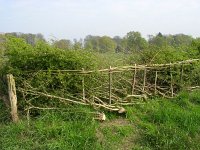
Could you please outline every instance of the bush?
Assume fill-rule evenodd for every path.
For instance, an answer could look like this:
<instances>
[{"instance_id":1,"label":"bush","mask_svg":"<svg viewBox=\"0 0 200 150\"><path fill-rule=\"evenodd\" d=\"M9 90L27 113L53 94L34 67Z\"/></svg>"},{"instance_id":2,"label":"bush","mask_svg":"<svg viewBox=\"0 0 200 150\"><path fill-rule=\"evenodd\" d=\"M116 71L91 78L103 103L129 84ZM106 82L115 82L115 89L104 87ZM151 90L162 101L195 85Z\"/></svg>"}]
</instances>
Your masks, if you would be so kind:
<instances>
[{"instance_id":1,"label":"bush","mask_svg":"<svg viewBox=\"0 0 200 150\"><path fill-rule=\"evenodd\" d=\"M7 37L6 46L5 44L6 51L6 55L9 60L6 66L2 70L3 74L7 74L9 73L14 75L16 82L17 87L32 89L42 92L54 94L58 96L65 96L70 93L75 94L82 92L82 77L71 73L64 73L58 70L82 70L83 67L86 70L95 69L97 65L96 64L94 55L83 51L74 51L57 49L52 47L47 43L42 42L38 42L34 47L28 44L22 39L11 37ZM35 99L35 103L48 104L52 103L50 105L56 104L51 101L50 102L45 98L41 98L39 99ZM20 101L20 105L24 107L24 97L18 92L18 97ZM56 72L53 70L57 70Z\"/></svg>"},{"instance_id":2,"label":"bush","mask_svg":"<svg viewBox=\"0 0 200 150\"><path fill-rule=\"evenodd\" d=\"M185 60L189 59L189 58L186 52L182 49L176 49L172 47L168 46L169 47L160 47L150 46L148 49L144 50L141 54L140 62L144 64L161 64L173 62Z\"/></svg>"}]
</instances>

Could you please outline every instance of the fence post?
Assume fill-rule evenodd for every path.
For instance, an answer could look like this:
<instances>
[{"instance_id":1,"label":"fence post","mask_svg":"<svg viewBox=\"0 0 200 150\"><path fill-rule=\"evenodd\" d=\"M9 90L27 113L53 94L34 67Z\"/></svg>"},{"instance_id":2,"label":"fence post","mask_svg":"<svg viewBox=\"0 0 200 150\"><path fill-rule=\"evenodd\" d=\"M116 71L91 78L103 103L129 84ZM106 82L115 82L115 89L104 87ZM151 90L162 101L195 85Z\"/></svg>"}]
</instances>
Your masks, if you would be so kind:
<instances>
[{"instance_id":1,"label":"fence post","mask_svg":"<svg viewBox=\"0 0 200 150\"><path fill-rule=\"evenodd\" d=\"M11 116L14 123L16 123L20 120L19 119L17 111L17 100L16 89L15 82L14 78L12 74L8 74L7 76L8 90L9 99L10 103L11 111Z\"/></svg>"},{"instance_id":2,"label":"fence post","mask_svg":"<svg viewBox=\"0 0 200 150\"><path fill-rule=\"evenodd\" d=\"M112 97L111 99L112 95L112 69L110 65L109 72L109 104L111 105L112 101Z\"/></svg>"},{"instance_id":3,"label":"fence post","mask_svg":"<svg viewBox=\"0 0 200 150\"><path fill-rule=\"evenodd\" d=\"M181 71L180 76L180 80L181 90L183 87L183 64L181 64Z\"/></svg>"},{"instance_id":4,"label":"fence post","mask_svg":"<svg viewBox=\"0 0 200 150\"><path fill-rule=\"evenodd\" d=\"M82 84L82 91L83 101L85 101L85 82L84 75L83 73ZM84 73L84 68L82 68L82 72Z\"/></svg>"},{"instance_id":5,"label":"fence post","mask_svg":"<svg viewBox=\"0 0 200 150\"><path fill-rule=\"evenodd\" d=\"M156 96L157 92L157 81L158 75L158 71L156 71L155 80L155 82L154 93Z\"/></svg>"},{"instance_id":6,"label":"fence post","mask_svg":"<svg viewBox=\"0 0 200 150\"><path fill-rule=\"evenodd\" d=\"M30 107L28 107L27 110L27 115L26 113L27 117L28 126L30 126Z\"/></svg>"},{"instance_id":7,"label":"fence post","mask_svg":"<svg viewBox=\"0 0 200 150\"><path fill-rule=\"evenodd\" d=\"M171 68L171 61L170 64L170 74L171 80L170 84L171 94L172 98L174 96L173 83L173 76Z\"/></svg>"},{"instance_id":8,"label":"fence post","mask_svg":"<svg viewBox=\"0 0 200 150\"><path fill-rule=\"evenodd\" d=\"M136 80L136 76L137 72L136 63L135 65L134 72L132 84L132 96L134 93Z\"/></svg>"},{"instance_id":9,"label":"fence post","mask_svg":"<svg viewBox=\"0 0 200 150\"><path fill-rule=\"evenodd\" d=\"M145 67L144 72L143 85L142 93L143 92L144 93L145 92L146 80L146 71L147 71Z\"/></svg>"}]
</instances>

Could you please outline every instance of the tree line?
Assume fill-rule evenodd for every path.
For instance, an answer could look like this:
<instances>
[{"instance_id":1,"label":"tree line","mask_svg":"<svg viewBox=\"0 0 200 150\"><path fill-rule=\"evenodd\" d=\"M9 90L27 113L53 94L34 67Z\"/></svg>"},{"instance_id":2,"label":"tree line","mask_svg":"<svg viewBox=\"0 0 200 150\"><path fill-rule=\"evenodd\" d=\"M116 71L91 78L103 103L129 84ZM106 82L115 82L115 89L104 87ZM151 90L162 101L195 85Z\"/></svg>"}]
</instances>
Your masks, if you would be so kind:
<instances>
[{"instance_id":1,"label":"tree line","mask_svg":"<svg viewBox=\"0 0 200 150\"><path fill-rule=\"evenodd\" d=\"M182 49L187 48L192 46L197 46L199 50L200 51L200 45L199 48L198 46L200 42L200 38L193 38L192 36L183 34L177 34L173 35L169 34L170 35L165 35L159 32L158 34L154 35L149 35L147 40L143 37L142 36L140 32L134 31L132 31L127 33L124 37L116 36L112 37L106 36L99 36L89 35L87 36L83 39L78 39L80 40L75 39L72 41L68 39L52 40L50 42L53 47L66 50L80 50L84 49L84 50L102 53L131 53L140 52L147 49L152 49L169 48L169 47L178 49ZM39 33L40 34L34 34L28 33L28 34L13 32L11 33L5 33L5 35L11 35L17 37L22 38L29 44L34 45L39 41L47 42L43 35Z\"/></svg>"}]
</instances>

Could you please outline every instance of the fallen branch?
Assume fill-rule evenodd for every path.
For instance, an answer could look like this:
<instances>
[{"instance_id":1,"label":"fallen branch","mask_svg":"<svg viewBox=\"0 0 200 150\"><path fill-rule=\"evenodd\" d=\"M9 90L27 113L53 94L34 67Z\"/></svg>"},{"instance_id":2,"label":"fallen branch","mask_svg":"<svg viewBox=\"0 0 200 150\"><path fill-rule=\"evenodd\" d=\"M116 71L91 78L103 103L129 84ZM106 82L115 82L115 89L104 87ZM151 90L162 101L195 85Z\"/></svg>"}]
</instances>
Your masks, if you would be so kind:
<instances>
[{"instance_id":1,"label":"fallen branch","mask_svg":"<svg viewBox=\"0 0 200 150\"><path fill-rule=\"evenodd\" d=\"M19 91L29 94L44 96L49 98L53 98L57 99L62 100L63 103L63 100L68 102L82 105L89 106L89 105L99 107L106 109L110 111L118 111L122 108L119 106L114 106L110 105L103 103L105 104L92 103L88 103L84 102L86 103L76 101L69 99L57 96L44 93L30 90L27 90L20 88Z\"/></svg>"},{"instance_id":2,"label":"fallen branch","mask_svg":"<svg viewBox=\"0 0 200 150\"><path fill-rule=\"evenodd\" d=\"M57 96L44 93L30 90L26 90L21 88L19 88L19 91L24 92L30 94L44 96L49 98L53 98L66 101L72 103L84 105L90 105L82 102L80 102L69 99Z\"/></svg>"},{"instance_id":3,"label":"fallen branch","mask_svg":"<svg viewBox=\"0 0 200 150\"><path fill-rule=\"evenodd\" d=\"M188 87L187 90L191 90L198 89L200 88L200 86L195 86L193 87Z\"/></svg>"},{"instance_id":4,"label":"fallen branch","mask_svg":"<svg viewBox=\"0 0 200 150\"><path fill-rule=\"evenodd\" d=\"M141 94L143 95L128 95L122 100L125 100L129 98L136 98L140 99L143 98L145 100L148 98L146 94Z\"/></svg>"}]
</instances>

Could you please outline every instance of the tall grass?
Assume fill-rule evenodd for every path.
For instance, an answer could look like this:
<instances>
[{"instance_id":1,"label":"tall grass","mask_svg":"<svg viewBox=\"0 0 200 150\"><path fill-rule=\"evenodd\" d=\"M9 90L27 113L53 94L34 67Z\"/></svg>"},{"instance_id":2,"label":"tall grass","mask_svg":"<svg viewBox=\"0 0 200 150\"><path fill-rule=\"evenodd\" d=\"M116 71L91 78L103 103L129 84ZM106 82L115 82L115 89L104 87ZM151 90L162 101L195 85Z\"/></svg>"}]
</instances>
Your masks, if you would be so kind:
<instances>
[{"instance_id":1,"label":"tall grass","mask_svg":"<svg viewBox=\"0 0 200 150\"><path fill-rule=\"evenodd\" d=\"M137 105L130 107L126 107L127 111L126 116L108 115L108 119L105 123L100 123L92 119L92 115L89 108L81 107L71 107L66 111L41 111L38 116L34 114L30 121L30 125L27 124L27 120L22 118L20 123L16 124L11 123L9 119L9 112L0 101L0 147L1 150L46 150L44 149L53 150L96 150L135 149L155 149L159 150L171 149L169 150L190 149L195 150L200 149L200 125L200 91L195 91L190 93L186 92L182 92L179 96L171 100L159 98L149 99L148 102L143 105ZM117 120L117 118L126 119L126 121L123 125L123 121L117 124L112 120ZM127 123L127 118L129 122Z\"/></svg>"},{"instance_id":2,"label":"tall grass","mask_svg":"<svg viewBox=\"0 0 200 150\"><path fill-rule=\"evenodd\" d=\"M28 126L26 119L17 124L8 123L6 124L1 124L0 133L1 134L0 139L0 149L2 150L6 149L15 150L31 149L32 150L40 150L50 149L52 150L57 149L61 150L88 149L98 149L96 141L96 135L95 137L96 129L96 124L89 113L86 110L82 112L71 113L67 112L49 111L44 112L40 116L36 117L30 121L30 126Z\"/></svg>"},{"instance_id":3,"label":"tall grass","mask_svg":"<svg viewBox=\"0 0 200 150\"><path fill-rule=\"evenodd\" d=\"M171 100L163 99L153 100L148 102L147 104L136 107L133 109L129 108L127 116L132 122L135 122L140 129L141 133L140 138L140 142L141 146L150 147L148 148L155 149L200 149L200 143L198 142L200 139L199 133L200 135L200 107L199 103L200 97L200 91L196 91L190 94L185 92L181 93L177 98Z\"/></svg>"}]
</instances>

